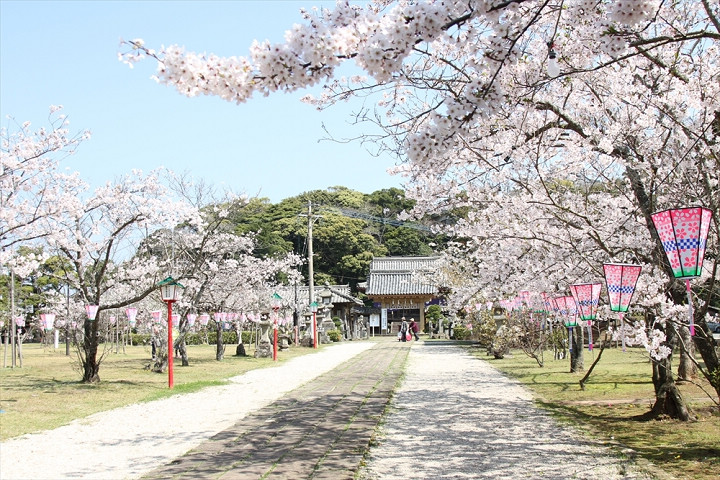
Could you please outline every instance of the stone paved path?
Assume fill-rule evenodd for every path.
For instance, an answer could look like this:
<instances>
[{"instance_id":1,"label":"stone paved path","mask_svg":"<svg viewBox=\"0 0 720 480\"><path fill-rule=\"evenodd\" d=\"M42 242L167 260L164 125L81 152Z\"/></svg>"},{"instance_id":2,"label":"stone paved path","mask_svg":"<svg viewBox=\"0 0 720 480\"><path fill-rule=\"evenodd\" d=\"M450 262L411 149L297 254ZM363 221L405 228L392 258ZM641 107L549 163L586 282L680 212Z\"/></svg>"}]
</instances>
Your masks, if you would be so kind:
<instances>
[{"instance_id":1,"label":"stone paved path","mask_svg":"<svg viewBox=\"0 0 720 480\"><path fill-rule=\"evenodd\" d=\"M421 342L412 346L403 382L396 391L387 416L378 432L364 464L356 477L361 480L451 479L514 480L521 479L544 480L658 480L665 477L639 469L632 458L621 458L608 446L581 436L571 428L560 424L550 415L536 406L531 393L518 382L503 375L488 362L470 355L467 350L448 342Z\"/></svg>"},{"instance_id":2,"label":"stone paved path","mask_svg":"<svg viewBox=\"0 0 720 480\"><path fill-rule=\"evenodd\" d=\"M389 337L379 341L377 345L291 392L281 399L245 418L232 427L221 432L184 455L146 475L145 479L214 479L231 480L264 478L275 479L350 479L358 469L365 451L399 380L410 350L411 343L398 342Z\"/></svg>"}]
</instances>

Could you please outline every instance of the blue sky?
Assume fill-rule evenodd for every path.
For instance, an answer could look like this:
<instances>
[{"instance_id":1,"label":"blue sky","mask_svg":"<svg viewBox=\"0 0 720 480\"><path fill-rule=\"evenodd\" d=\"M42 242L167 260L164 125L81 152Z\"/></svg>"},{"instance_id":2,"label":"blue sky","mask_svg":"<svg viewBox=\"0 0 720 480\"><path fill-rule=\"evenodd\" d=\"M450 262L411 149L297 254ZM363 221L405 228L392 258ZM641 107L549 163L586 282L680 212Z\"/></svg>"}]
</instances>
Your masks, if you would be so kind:
<instances>
[{"instance_id":1,"label":"blue sky","mask_svg":"<svg viewBox=\"0 0 720 480\"><path fill-rule=\"evenodd\" d=\"M146 60L132 69L117 60L120 39L143 38L149 47L178 44L190 51L246 56L253 39L281 42L285 31L302 20L298 9L315 5L332 6L335 2L303 1L34 1L0 0L0 117L2 125L12 129L11 115L18 123L30 120L35 127L46 126L49 105L63 105L72 131L91 130L92 138L64 163L95 187L137 168L148 171L161 165L234 191L269 198L273 203L306 191L340 185L367 193L383 188L401 187L402 178L389 176L385 171L395 163L391 157L374 157L358 143L341 144L324 140L323 123L337 136L361 136L365 127L350 127L350 113L360 107L349 103L320 112L298 100L307 91L256 98L238 106L213 97L187 98L150 79L157 64Z\"/></svg>"}]
</instances>

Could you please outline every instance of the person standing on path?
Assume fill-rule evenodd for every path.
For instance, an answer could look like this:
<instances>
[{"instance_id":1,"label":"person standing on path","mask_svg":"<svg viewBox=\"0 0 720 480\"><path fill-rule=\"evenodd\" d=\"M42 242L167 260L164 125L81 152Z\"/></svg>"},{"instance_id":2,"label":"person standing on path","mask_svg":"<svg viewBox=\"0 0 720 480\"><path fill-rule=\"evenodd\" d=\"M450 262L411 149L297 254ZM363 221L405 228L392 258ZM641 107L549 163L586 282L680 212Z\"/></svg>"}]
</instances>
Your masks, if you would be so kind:
<instances>
[{"instance_id":1,"label":"person standing on path","mask_svg":"<svg viewBox=\"0 0 720 480\"><path fill-rule=\"evenodd\" d=\"M419 327L417 323L415 322L414 318L411 318L409 326L410 330L414 336L416 341L420 340L418 333Z\"/></svg>"},{"instance_id":2,"label":"person standing on path","mask_svg":"<svg viewBox=\"0 0 720 480\"><path fill-rule=\"evenodd\" d=\"M401 338L402 343L407 341L407 337L406 336L408 332L408 324L405 318L403 316L400 328Z\"/></svg>"}]
</instances>

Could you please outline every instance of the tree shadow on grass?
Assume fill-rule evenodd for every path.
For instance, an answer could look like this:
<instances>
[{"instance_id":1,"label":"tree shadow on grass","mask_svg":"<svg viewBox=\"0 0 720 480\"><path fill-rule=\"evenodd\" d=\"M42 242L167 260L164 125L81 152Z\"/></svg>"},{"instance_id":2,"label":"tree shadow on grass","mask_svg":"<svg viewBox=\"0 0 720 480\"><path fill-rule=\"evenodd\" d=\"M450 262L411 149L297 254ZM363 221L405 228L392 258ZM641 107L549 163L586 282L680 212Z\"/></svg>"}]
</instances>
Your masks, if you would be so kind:
<instances>
[{"instance_id":1,"label":"tree shadow on grass","mask_svg":"<svg viewBox=\"0 0 720 480\"><path fill-rule=\"evenodd\" d=\"M669 468L676 472L691 476L687 478L716 478L712 472L717 472L720 467L720 446L678 439L674 434L682 430L685 423L677 420L657 416L652 411L624 416L605 413L591 414L586 408L553 402L537 401L538 405L565 420L589 426L593 433L604 438L606 442L622 450L624 454L637 455L662 468ZM668 433L668 422L675 424L674 433ZM711 476L704 477L703 473Z\"/></svg>"}]
</instances>

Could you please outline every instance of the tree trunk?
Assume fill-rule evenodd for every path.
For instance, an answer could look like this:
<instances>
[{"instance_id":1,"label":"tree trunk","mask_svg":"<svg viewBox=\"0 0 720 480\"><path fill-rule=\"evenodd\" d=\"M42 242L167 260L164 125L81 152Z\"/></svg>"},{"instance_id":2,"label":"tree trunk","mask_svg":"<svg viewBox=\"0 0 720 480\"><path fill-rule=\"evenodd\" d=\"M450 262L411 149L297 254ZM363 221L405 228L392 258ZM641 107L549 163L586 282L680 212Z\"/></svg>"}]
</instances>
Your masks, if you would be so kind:
<instances>
[{"instance_id":1,"label":"tree trunk","mask_svg":"<svg viewBox=\"0 0 720 480\"><path fill-rule=\"evenodd\" d=\"M179 353L181 357L182 365L183 366L189 366L189 358L187 352L186 344L185 339L185 335L182 335L180 339L179 338L178 349Z\"/></svg>"},{"instance_id":2,"label":"tree trunk","mask_svg":"<svg viewBox=\"0 0 720 480\"><path fill-rule=\"evenodd\" d=\"M595 360L591 365L584 377L580 380L579 385L580 383L581 390L585 390L585 386L592 372L595 367L599 362L606 347L607 341L603 341L601 348Z\"/></svg>"},{"instance_id":3,"label":"tree trunk","mask_svg":"<svg viewBox=\"0 0 720 480\"><path fill-rule=\"evenodd\" d=\"M692 338L690 335L689 328L684 326L680 327L679 334L681 338L681 343L682 347L679 354L678 375L678 380L683 381L690 381L697 377L697 366L691 359L695 352Z\"/></svg>"},{"instance_id":4,"label":"tree trunk","mask_svg":"<svg viewBox=\"0 0 720 480\"><path fill-rule=\"evenodd\" d=\"M219 361L223 360L224 356L224 349L222 334L222 324L218 321L216 329L217 333L216 344L216 360Z\"/></svg>"},{"instance_id":5,"label":"tree trunk","mask_svg":"<svg viewBox=\"0 0 720 480\"><path fill-rule=\"evenodd\" d=\"M668 357L662 360L657 360L653 359L653 373L652 378L655 391L656 401L652 408L650 413L653 418L665 415L671 418L687 421L691 419L687 406L678 389L673 376L672 363L672 352ZM675 344L677 340L677 333L674 327L668 322L664 330L667 339L666 341L667 345L671 346ZM664 329L656 327L660 330Z\"/></svg>"},{"instance_id":6,"label":"tree trunk","mask_svg":"<svg viewBox=\"0 0 720 480\"><path fill-rule=\"evenodd\" d=\"M98 327L98 321L85 320L84 327L83 354L82 362L83 372L82 383L100 383L99 370L100 365L97 356L99 342Z\"/></svg>"},{"instance_id":7,"label":"tree trunk","mask_svg":"<svg viewBox=\"0 0 720 480\"><path fill-rule=\"evenodd\" d=\"M705 364L705 368L702 372L713 387L720 400L720 360L718 356L718 351L715 347L715 341L704 319L700 319L696 328L696 334L693 338L694 345L700 354Z\"/></svg>"},{"instance_id":8,"label":"tree trunk","mask_svg":"<svg viewBox=\"0 0 720 480\"><path fill-rule=\"evenodd\" d=\"M572 346L572 351L570 356L571 364L570 372L573 373L584 371L583 336L582 327L578 326L572 328L569 340Z\"/></svg>"}]
</instances>

